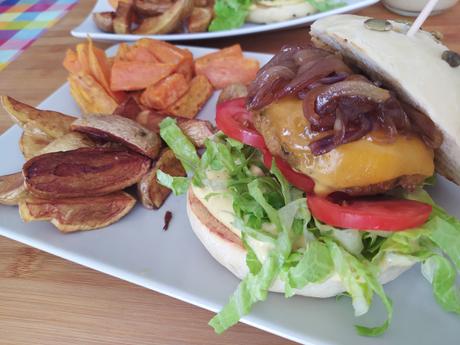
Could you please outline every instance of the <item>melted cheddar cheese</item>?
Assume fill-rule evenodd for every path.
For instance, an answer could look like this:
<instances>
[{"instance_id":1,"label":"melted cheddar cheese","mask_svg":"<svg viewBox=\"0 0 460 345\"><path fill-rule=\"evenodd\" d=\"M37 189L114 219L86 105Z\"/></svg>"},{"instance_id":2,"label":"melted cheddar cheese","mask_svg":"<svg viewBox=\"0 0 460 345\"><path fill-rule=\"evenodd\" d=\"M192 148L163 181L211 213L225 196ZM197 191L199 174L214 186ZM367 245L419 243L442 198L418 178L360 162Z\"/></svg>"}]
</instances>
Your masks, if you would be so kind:
<instances>
[{"instance_id":1,"label":"melted cheddar cheese","mask_svg":"<svg viewBox=\"0 0 460 345\"><path fill-rule=\"evenodd\" d=\"M288 161L295 169L311 177L315 182L315 192L319 194L325 194L348 188L364 186L385 182L406 175L422 175L428 177L434 173L434 154L432 149L428 148L420 138L414 135L398 135L395 141L391 143L379 143L372 140L373 133L353 142L342 145L327 153L317 156L312 155L308 146L311 141L319 138L322 134L313 134L308 131L309 125L303 114L302 102L295 98L285 98L272 104L263 110L260 115L265 126L264 136L271 151L274 146L270 144L270 136L280 144L284 151L289 152Z\"/></svg>"}]
</instances>

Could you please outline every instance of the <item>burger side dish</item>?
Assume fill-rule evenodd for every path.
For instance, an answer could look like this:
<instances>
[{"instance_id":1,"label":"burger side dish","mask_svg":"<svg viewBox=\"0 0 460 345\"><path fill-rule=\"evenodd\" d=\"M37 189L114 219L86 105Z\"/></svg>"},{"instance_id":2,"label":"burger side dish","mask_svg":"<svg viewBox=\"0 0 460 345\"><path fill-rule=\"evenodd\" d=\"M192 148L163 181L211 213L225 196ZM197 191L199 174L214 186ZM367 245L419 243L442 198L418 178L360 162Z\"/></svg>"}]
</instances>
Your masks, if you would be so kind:
<instances>
[{"instance_id":1,"label":"burger side dish","mask_svg":"<svg viewBox=\"0 0 460 345\"><path fill-rule=\"evenodd\" d=\"M109 0L115 11L93 13L93 19L97 27L104 32L120 34L137 34L146 35L177 33L183 32L190 33L213 31L229 30L241 27L245 22L263 24L286 21L292 19L304 17L314 13L327 11L344 5L342 1L330 0Z\"/></svg>"},{"instance_id":2,"label":"burger side dish","mask_svg":"<svg viewBox=\"0 0 460 345\"><path fill-rule=\"evenodd\" d=\"M219 132L205 141L205 151L200 156L173 119L164 119L160 125L160 135L192 178L172 176L161 169L157 171L158 181L178 194L187 193L187 212L194 232L212 256L241 280L229 302L209 323L219 334L239 321L256 302L265 300L269 291L284 293L286 297L297 295L323 298L345 294L351 298L356 317L369 311L374 293L382 300L387 312L387 320L375 327L355 326L360 335L376 336L385 332L392 320L393 304L382 287L419 261L423 275L432 285L434 298L447 311L460 314L460 292L456 284L456 274L460 268L460 222L434 203L422 187L433 182L435 170L456 184L460 184L460 119L460 70L449 56L456 55L428 32L420 31L412 38L405 36L409 25L349 15L329 17L315 22L311 29L313 46L285 46L261 69L249 87L231 86L223 90L216 111L216 122Z\"/></svg>"}]
</instances>

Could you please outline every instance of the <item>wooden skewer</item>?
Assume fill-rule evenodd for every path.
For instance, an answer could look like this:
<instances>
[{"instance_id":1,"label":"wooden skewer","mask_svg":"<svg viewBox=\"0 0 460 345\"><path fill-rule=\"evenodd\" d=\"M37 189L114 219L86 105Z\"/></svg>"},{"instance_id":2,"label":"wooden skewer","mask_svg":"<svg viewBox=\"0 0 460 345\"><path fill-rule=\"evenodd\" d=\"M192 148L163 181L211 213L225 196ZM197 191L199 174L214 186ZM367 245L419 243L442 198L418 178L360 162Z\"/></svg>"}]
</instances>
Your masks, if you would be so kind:
<instances>
[{"instance_id":1,"label":"wooden skewer","mask_svg":"<svg viewBox=\"0 0 460 345\"><path fill-rule=\"evenodd\" d=\"M412 25L407 33L407 37L412 37L420 28L425 21L431 13L434 7L435 7L439 0L429 0Z\"/></svg>"}]
</instances>

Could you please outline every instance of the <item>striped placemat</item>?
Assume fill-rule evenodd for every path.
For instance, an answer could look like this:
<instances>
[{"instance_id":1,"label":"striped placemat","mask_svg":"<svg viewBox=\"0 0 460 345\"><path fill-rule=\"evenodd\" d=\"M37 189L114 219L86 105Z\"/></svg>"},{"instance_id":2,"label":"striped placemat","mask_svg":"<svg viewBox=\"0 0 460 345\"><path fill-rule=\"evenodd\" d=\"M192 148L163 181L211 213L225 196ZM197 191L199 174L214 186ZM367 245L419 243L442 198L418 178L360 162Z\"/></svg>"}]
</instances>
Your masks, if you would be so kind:
<instances>
[{"instance_id":1,"label":"striped placemat","mask_svg":"<svg viewBox=\"0 0 460 345\"><path fill-rule=\"evenodd\" d=\"M56 23L59 19L67 13L78 0L0 0L0 71L4 68L19 55L50 27Z\"/></svg>"}]
</instances>

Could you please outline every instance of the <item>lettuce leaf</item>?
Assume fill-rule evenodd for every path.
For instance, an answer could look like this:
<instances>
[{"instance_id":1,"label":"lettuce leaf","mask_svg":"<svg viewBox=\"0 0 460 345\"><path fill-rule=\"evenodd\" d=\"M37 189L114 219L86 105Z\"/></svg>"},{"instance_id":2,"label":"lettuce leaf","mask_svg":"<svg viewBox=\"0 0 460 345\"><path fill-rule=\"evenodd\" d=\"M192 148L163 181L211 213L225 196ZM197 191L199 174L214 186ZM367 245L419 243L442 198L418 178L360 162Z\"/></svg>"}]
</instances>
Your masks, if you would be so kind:
<instances>
[{"instance_id":1,"label":"lettuce leaf","mask_svg":"<svg viewBox=\"0 0 460 345\"><path fill-rule=\"evenodd\" d=\"M190 184L190 180L186 177L178 177L172 176L160 170L158 170L156 175L157 177L157 181L162 185L172 190L175 196L180 195L181 195L186 193L188 189Z\"/></svg>"},{"instance_id":2,"label":"lettuce leaf","mask_svg":"<svg viewBox=\"0 0 460 345\"><path fill-rule=\"evenodd\" d=\"M305 0L308 2L314 7L317 11L322 12L328 11L333 9L345 6L346 4L345 2L333 0Z\"/></svg>"},{"instance_id":3,"label":"lettuce leaf","mask_svg":"<svg viewBox=\"0 0 460 345\"><path fill-rule=\"evenodd\" d=\"M217 0L214 6L214 10L215 16L208 28L209 31L217 31L228 30L241 27L245 22L245 20L249 12L249 8L252 3L252 0Z\"/></svg>"}]
</instances>

